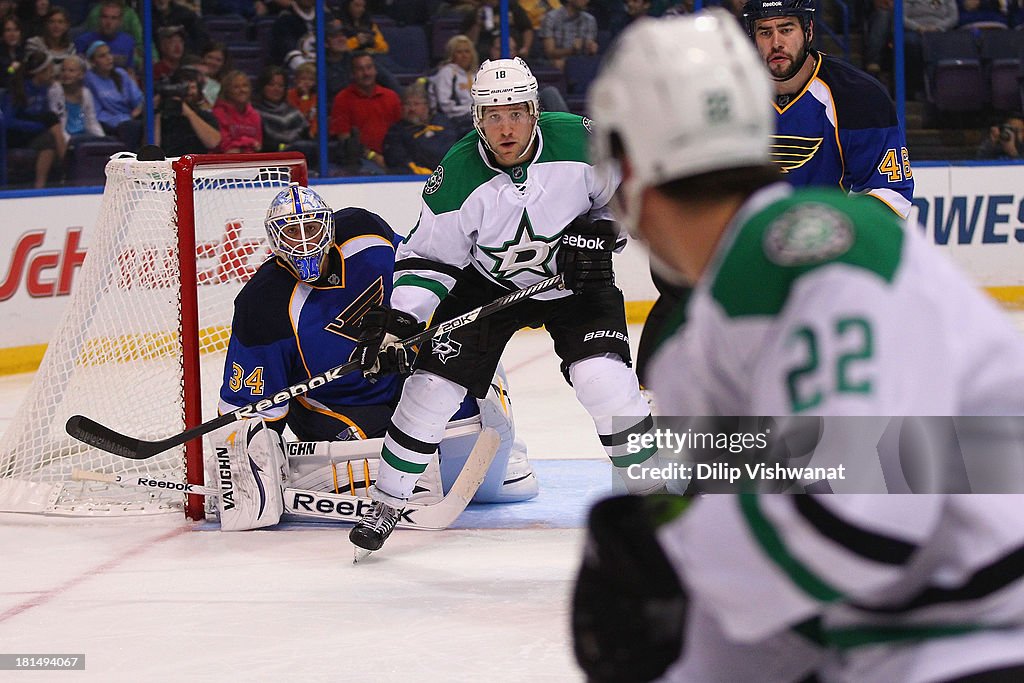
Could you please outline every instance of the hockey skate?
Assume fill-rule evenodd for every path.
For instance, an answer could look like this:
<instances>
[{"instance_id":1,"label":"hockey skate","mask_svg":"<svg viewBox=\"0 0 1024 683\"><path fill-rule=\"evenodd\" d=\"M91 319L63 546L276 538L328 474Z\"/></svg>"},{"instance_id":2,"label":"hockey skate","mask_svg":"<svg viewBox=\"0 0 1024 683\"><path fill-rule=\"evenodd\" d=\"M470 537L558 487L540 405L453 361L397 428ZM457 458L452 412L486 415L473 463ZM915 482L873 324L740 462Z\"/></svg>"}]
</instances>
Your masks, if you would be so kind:
<instances>
[{"instance_id":1,"label":"hockey skate","mask_svg":"<svg viewBox=\"0 0 1024 683\"><path fill-rule=\"evenodd\" d=\"M381 501L373 501L370 509L355 525L351 530L349 536L350 541L357 547L367 551L376 551L381 548L394 529L399 519L401 511Z\"/></svg>"}]
</instances>

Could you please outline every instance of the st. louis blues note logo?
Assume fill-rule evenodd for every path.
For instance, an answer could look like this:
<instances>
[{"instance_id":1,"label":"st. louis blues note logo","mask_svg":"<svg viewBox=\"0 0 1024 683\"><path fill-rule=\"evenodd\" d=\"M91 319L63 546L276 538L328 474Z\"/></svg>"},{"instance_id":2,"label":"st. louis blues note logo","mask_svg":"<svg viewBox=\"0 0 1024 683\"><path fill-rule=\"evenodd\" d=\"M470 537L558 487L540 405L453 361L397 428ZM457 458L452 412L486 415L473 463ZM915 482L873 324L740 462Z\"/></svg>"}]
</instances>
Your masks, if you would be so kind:
<instances>
[{"instance_id":1,"label":"st. louis blues note logo","mask_svg":"<svg viewBox=\"0 0 1024 683\"><path fill-rule=\"evenodd\" d=\"M454 341L450 339L450 333L446 332L434 338L431 343L431 353L437 356L442 364L446 364L447 360L458 356L461 351L461 343Z\"/></svg>"},{"instance_id":2,"label":"st. louis blues note logo","mask_svg":"<svg viewBox=\"0 0 1024 683\"><path fill-rule=\"evenodd\" d=\"M810 161L821 146L823 141L822 137L807 137L784 135L774 135L771 147L771 161L779 166L784 174L799 168Z\"/></svg>"}]
</instances>

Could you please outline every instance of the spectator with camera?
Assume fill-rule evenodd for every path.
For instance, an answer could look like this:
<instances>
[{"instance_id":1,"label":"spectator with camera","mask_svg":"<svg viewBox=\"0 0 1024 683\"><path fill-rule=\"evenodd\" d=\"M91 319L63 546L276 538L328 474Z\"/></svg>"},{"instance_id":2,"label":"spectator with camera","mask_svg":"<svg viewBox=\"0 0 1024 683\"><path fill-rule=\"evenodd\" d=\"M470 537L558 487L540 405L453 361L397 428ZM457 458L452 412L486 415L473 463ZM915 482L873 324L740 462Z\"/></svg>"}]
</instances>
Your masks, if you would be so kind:
<instances>
[{"instance_id":1,"label":"spectator with camera","mask_svg":"<svg viewBox=\"0 0 1024 683\"><path fill-rule=\"evenodd\" d=\"M160 84L157 90L160 102L155 119L154 140L156 145L162 147L168 157L174 157L189 153L205 153L215 150L222 140L218 121L201 91L201 74L196 68L184 67L175 72L168 81Z\"/></svg>"},{"instance_id":2,"label":"spectator with camera","mask_svg":"<svg viewBox=\"0 0 1024 683\"><path fill-rule=\"evenodd\" d=\"M976 155L978 159L1018 159L1021 155L1021 151L1024 147L1024 115L1016 113L1007 117L1001 125L991 127L987 137L980 143Z\"/></svg>"}]
</instances>

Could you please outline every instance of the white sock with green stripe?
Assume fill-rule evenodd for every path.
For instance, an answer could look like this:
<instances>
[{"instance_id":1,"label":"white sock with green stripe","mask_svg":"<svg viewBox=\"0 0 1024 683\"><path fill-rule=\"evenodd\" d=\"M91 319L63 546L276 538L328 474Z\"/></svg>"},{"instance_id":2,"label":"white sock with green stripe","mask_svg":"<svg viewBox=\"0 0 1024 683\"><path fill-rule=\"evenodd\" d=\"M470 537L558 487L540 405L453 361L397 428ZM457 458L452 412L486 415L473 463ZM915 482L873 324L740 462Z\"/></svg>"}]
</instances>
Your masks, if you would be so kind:
<instances>
[{"instance_id":1,"label":"white sock with green stripe","mask_svg":"<svg viewBox=\"0 0 1024 683\"><path fill-rule=\"evenodd\" d=\"M434 455L444 435L447 422L459 407L466 393L466 389L450 381L429 373L417 371L406 380L400 400L384 440L376 488L390 498L405 500L409 498L417 481Z\"/></svg>"},{"instance_id":2,"label":"white sock with green stripe","mask_svg":"<svg viewBox=\"0 0 1024 683\"><path fill-rule=\"evenodd\" d=\"M635 373L616 355L606 354L581 360L571 365L569 374L578 399L591 416L602 444L625 488L632 493L646 493L661 487L663 482L653 482L649 479L634 479L625 474L631 465L651 466L658 462L656 448L652 447L634 453L629 446L630 434L639 435L653 430L653 421L648 403L641 394Z\"/></svg>"}]
</instances>

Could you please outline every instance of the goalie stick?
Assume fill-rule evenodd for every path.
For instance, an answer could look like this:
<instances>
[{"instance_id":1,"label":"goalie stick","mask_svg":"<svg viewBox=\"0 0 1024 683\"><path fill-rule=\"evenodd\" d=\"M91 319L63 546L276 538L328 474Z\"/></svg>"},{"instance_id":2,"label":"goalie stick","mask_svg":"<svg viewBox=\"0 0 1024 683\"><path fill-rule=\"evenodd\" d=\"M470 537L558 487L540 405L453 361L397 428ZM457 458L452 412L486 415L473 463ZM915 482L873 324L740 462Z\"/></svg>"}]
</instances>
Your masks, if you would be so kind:
<instances>
[{"instance_id":1,"label":"goalie stick","mask_svg":"<svg viewBox=\"0 0 1024 683\"><path fill-rule=\"evenodd\" d=\"M238 420L255 417L259 413L284 403L361 368L358 360L352 360L311 377L279 391L271 397L247 405L162 440L149 441L127 436L82 415L74 415L68 419L65 428L67 433L74 438L98 449L126 458L140 460L152 457ZM402 345L411 346L445 334L542 292L564 287L562 275L556 275L523 289L517 290L450 320L435 325L402 341Z\"/></svg>"},{"instance_id":2,"label":"goalie stick","mask_svg":"<svg viewBox=\"0 0 1024 683\"><path fill-rule=\"evenodd\" d=\"M410 503L402 510L398 527L441 531L451 525L465 509L483 481L500 445L500 437L494 429L485 428L480 434L463 468L448 493L438 502L426 504ZM285 487L284 492L285 514L355 523L368 509L370 498L319 491L314 491ZM200 495L216 495L220 492L216 488L142 476L118 475L75 469L71 479L78 481L96 481L121 485Z\"/></svg>"},{"instance_id":3,"label":"goalie stick","mask_svg":"<svg viewBox=\"0 0 1024 683\"><path fill-rule=\"evenodd\" d=\"M430 504L411 503L406 505L400 514L398 527L437 530L444 529L451 525L465 509L483 481L500 445L500 437L494 429L485 428L480 434L464 466L449 491L440 501ZM368 511L370 499L342 494L306 491L285 488L285 513L351 522L356 522Z\"/></svg>"},{"instance_id":4,"label":"goalie stick","mask_svg":"<svg viewBox=\"0 0 1024 683\"><path fill-rule=\"evenodd\" d=\"M74 469L72 473L72 481L92 481L119 484L120 485L163 490L198 495L217 495L218 489L206 486L144 476L126 475L118 475L106 473Z\"/></svg>"}]
</instances>

